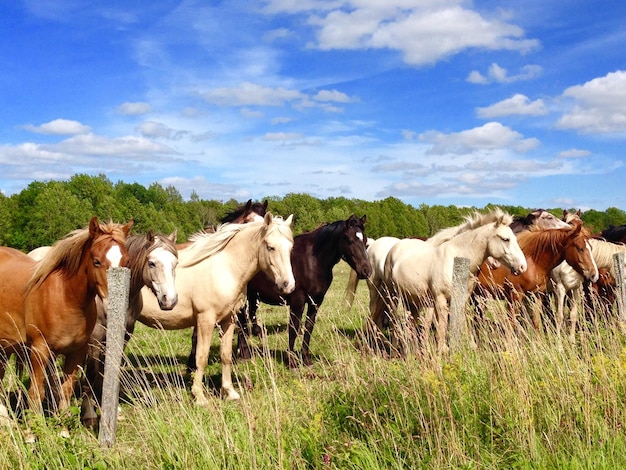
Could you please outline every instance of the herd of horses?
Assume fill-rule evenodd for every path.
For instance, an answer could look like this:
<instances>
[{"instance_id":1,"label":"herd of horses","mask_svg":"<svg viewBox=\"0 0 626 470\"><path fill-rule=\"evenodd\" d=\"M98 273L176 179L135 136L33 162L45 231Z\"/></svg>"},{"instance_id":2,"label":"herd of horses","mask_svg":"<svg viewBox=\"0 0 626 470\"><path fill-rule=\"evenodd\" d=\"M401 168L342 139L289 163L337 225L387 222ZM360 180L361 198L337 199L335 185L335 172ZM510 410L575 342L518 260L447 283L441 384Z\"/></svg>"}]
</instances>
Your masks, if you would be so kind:
<instances>
[{"instance_id":1,"label":"herd of horses","mask_svg":"<svg viewBox=\"0 0 626 470\"><path fill-rule=\"evenodd\" d=\"M255 316L259 303L289 306L287 362L290 368L312 364L310 345L317 313L333 280L333 267L343 259L351 268L347 292L348 303L352 303L359 278L367 280L370 299L366 335L378 349L383 344L397 346L399 306L404 307L421 348L430 344L430 331L435 330L437 352L446 353L454 258L463 257L469 259L468 295L479 317L486 298L508 299L513 317L530 295L556 294L556 331L561 334L567 297L571 298L569 336L573 340L584 286L614 276L612 254L624 250L625 228L610 228L594 236L584 226L579 213L564 212L562 220L541 209L522 217L513 217L498 208L486 214L474 213L457 226L446 228L428 239L383 237L373 240L365 235L366 216L351 215L348 219L320 225L315 230L292 236L292 215L284 219L267 211L267 203L249 202L228 214L217 228L200 232L177 245L176 234L129 235L133 224L102 223L94 216L87 228L72 232L50 247L41 247L28 254L4 246L0 248L0 382L4 376L10 356L16 355L16 365L27 364L30 375L28 407L42 413L45 396L60 410L66 409L75 390L78 369L82 366L82 420L89 428L98 426L97 404L101 398L106 332L107 269L120 265L131 269L126 342L131 338L137 321L150 327L168 330L194 328L188 367L195 370L191 391L197 405L208 405L203 383L213 331L220 329L221 393L226 400L240 398L232 383L233 339L238 329L236 355L243 359L252 357L247 338L251 327L253 334L263 334ZM45 386L56 381L56 356L64 356L59 388ZM306 316L300 355L295 349L306 307ZM0 402L0 421L10 420L8 405ZM540 328L541 313L532 312L533 324Z\"/></svg>"}]
</instances>

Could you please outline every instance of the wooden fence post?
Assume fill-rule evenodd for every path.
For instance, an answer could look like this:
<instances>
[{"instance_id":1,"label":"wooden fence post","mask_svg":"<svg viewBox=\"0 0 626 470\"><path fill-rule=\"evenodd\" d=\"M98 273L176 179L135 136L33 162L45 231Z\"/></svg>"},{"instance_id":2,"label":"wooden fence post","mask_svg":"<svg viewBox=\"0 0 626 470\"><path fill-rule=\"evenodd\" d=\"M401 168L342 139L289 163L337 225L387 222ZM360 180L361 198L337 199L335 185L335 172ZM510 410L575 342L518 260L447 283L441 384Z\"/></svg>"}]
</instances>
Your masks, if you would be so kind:
<instances>
[{"instance_id":1,"label":"wooden fence post","mask_svg":"<svg viewBox=\"0 0 626 470\"><path fill-rule=\"evenodd\" d=\"M465 312L468 293L469 271L469 264L470 260L467 258L455 257L454 262L452 282L453 281L450 305L449 330L449 338L450 350L454 352L459 349L462 343L462 339L466 333L466 316Z\"/></svg>"},{"instance_id":2,"label":"wooden fence post","mask_svg":"<svg viewBox=\"0 0 626 470\"><path fill-rule=\"evenodd\" d=\"M626 285L624 275L624 266L625 254L620 252L613 255L614 268L615 272L615 279L617 290L618 321L618 324L622 332L626 332Z\"/></svg>"},{"instance_id":3,"label":"wooden fence post","mask_svg":"<svg viewBox=\"0 0 626 470\"><path fill-rule=\"evenodd\" d=\"M120 376L121 362L123 351L126 327L126 317L129 301L130 277L130 269L123 267L112 267L107 270L108 292L106 345L106 349L99 435L100 445L104 447L113 447L117 426L117 411L119 402Z\"/></svg>"}]
</instances>

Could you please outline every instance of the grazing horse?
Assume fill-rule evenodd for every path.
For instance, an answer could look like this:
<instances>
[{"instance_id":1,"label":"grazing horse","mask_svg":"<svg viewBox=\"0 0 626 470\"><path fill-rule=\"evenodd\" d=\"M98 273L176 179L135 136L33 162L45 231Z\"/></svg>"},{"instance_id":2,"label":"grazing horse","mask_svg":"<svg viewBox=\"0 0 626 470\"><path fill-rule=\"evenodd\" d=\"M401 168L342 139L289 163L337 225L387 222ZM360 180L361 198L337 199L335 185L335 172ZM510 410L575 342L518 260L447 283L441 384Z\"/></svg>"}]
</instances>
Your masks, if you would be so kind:
<instances>
[{"instance_id":1,"label":"grazing horse","mask_svg":"<svg viewBox=\"0 0 626 470\"><path fill-rule=\"evenodd\" d=\"M97 318L95 297L106 298L108 294L107 271L108 267L127 266L128 255L124 242L132 226L132 221L124 225L111 223L103 224L95 217L90 220L88 229L76 230L53 245L46 256L39 262L23 253L11 248L0 247L0 348L0 380L4 375L7 359L12 353L23 354L29 348L31 381L29 391L29 406L36 411L42 411L42 402L45 392L46 366L58 355L64 355L63 376L58 406L62 410L68 407L78 367L84 359L88 346L88 341Z\"/></svg>"},{"instance_id":2,"label":"grazing horse","mask_svg":"<svg viewBox=\"0 0 626 470\"><path fill-rule=\"evenodd\" d=\"M470 278L475 275L482 263L490 256L510 269L513 273L523 273L526 269L526 260L509 225L513 217L498 208L491 213L468 216L463 224L443 230L434 236L434 241L430 243L417 239L402 239L391 247L385 261L383 282L370 292L375 294L374 308L371 312L371 322L375 325L380 325L380 319L387 311L392 318L401 300L417 324L419 314L422 308L427 308L423 323L424 340L425 345L430 332L435 312L437 316L437 335L439 352L444 353L448 350L447 339L448 321L452 287L453 261L455 257L465 257L470 259Z\"/></svg>"},{"instance_id":3,"label":"grazing horse","mask_svg":"<svg viewBox=\"0 0 626 470\"><path fill-rule=\"evenodd\" d=\"M532 293L536 294L545 293L548 287L550 272L559 264L565 260L586 279L595 280L598 276L598 269L591 253L591 249L588 241L590 236L589 231L582 226L582 222L576 220L566 229L539 230L535 229L523 232L518 235L519 244L528 262L528 270L520 275L514 275L503 267L493 268L485 264L481 268L478 274L478 285L474 292L475 295L489 295L499 298L505 297L515 308L526 294ZM536 310L533 315L534 327L539 328L541 323L539 314Z\"/></svg>"},{"instance_id":4,"label":"grazing horse","mask_svg":"<svg viewBox=\"0 0 626 470\"><path fill-rule=\"evenodd\" d=\"M126 318L126 336L124 347L134 331L136 321L143 307L141 291L145 285L152 292L162 310L172 310L178 301L175 283L175 271L178 261L178 252L176 248L176 230L168 236L150 231L145 236L133 235L127 238L125 244L129 257L130 278L129 303ZM106 344L107 311L103 300L97 299L98 315L97 321L91 336L85 366L85 375L83 383L83 398L81 412L82 421L87 427L96 428L99 421L95 409L96 405L95 400L101 401Z\"/></svg>"},{"instance_id":5,"label":"grazing horse","mask_svg":"<svg viewBox=\"0 0 626 470\"><path fill-rule=\"evenodd\" d=\"M283 220L267 212L262 222L252 222L245 224L225 224L213 233L201 233L192 238L193 244L179 253L179 263L176 269L176 287L178 294L178 304L169 312L163 312L152 295L144 288L142 292L144 307L138 319L147 326L169 330L197 327L198 346L196 350L197 371L192 384L192 392L197 405L208 405L208 400L204 392L203 379L207 364L211 340L214 329L218 324L222 332L220 352L222 367L222 378L221 393L228 399L236 399L240 397L233 387L231 374L232 362L232 346L236 314L244 303L247 283L260 271L266 273L282 295L287 295L296 287L289 256L293 247L293 237L291 229L292 215Z\"/></svg>"},{"instance_id":6,"label":"grazing horse","mask_svg":"<svg viewBox=\"0 0 626 470\"><path fill-rule=\"evenodd\" d=\"M552 288L556 295L556 302L557 308L555 318L557 336L561 334L565 315L565 300L568 294L571 294L570 311L569 317L570 323L569 340L573 342L575 338L579 307L582 303L583 283L585 279L567 263L561 263L550 273ZM597 265L599 272L604 272L604 286L609 278L615 276L615 269L613 255L617 253L626 253L626 245L612 243L599 239L590 238L589 242L593 258ZM611 292L604 292L605 297ZM595 280L591 280L594 284L599 278Z\"/></svg>"}]
</instances>

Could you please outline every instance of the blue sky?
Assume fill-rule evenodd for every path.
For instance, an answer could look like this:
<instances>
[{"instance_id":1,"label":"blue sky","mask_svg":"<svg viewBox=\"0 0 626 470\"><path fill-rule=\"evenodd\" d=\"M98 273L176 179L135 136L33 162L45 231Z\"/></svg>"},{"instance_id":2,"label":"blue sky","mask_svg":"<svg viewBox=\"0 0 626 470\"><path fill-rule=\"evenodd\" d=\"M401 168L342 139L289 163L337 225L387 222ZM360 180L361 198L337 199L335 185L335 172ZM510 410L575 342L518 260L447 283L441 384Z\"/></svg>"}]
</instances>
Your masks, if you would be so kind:
<instances>
[{"instance_id":1,"label":"blue sky","mask_svg":"<svg viewBox=\"0 0 626 470\"><path fill-rule=\"evenodd\" d=\"M575 0L476 1L442 0L385 0L155 1L16 0L0 4L0 189L6 196L20 191L34 180L66 179L77 173L106 174L111 180L175 186L186 199L194 190L201 198L240 201L294 193L375 200L393 196L416 206L422 203L482 207L487 203L556 208L626 208L624 148L626 137L626 2Z\"/></svg>"}]
</instances>

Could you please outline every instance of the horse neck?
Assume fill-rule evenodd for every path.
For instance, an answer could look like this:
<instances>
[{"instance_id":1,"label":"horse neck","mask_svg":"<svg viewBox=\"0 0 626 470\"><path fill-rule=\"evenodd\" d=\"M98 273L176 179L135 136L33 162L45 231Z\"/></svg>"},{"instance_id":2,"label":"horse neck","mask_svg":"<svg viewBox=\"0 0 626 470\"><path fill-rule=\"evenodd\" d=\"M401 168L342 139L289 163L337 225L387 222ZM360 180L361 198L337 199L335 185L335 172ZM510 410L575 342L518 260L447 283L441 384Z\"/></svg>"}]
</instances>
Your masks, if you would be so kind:
<instances>
[{"instance_id":1,"label":"horse neck","mask_svg":"<svg viewBox=\"0 0 626 470\"><path fill-rule=\"evenodd\" d=\"M493 224L491 223L486 225L478 227L474 229L462 232L438 246L437 249L446 249L446 247L454 247L457 252L463 253L463 256L470 260L470 274L476 275L480 267L488 257L487 248L490 233L493 231Z\"/></svg>"},{"instance_id":2,"label":"horse neck","mask_svg":"<svg viewBox=\"0 0 626 470\"><path fill-rule=\"evenodd\" d=\"M337 264L340 260L342 255L340 249L338 239L341 233L341 228L333 224L327 225L307 234L300 235L300 237L308 236L309 238L313 240L313 252L316 256L315 257L319 264L326 268L331 268Z\"/></svg>"},{"instance_id":3,"label":"horse neck","mask_svg":"<svg viewBox=\"0 0 626 470\"><path fill-rule=\"evenodd\" d=\"M539 250L534 250L530 252L530 247L526 246L521 246L522 250L527 258L531 259L534 266L548 273L558 265L565 260L565 248L570 235L567 231L554 230L546 231L554 236L547 242L541 243ZM539 231L534 233L541 234L546 232Z\"/></svg>"}]
</instances>

